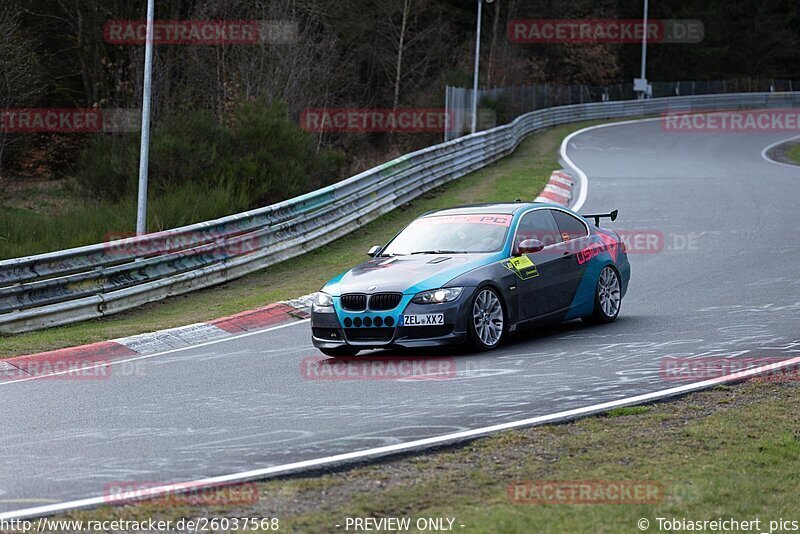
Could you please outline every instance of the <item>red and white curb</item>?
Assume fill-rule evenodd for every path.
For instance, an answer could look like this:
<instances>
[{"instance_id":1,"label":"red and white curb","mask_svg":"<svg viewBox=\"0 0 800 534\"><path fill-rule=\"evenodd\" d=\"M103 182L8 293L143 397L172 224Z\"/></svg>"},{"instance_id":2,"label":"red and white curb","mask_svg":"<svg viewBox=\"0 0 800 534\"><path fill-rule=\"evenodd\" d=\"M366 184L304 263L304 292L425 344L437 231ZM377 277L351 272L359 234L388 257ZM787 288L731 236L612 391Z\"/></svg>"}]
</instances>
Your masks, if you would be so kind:
<instances>
[{"instance_id":1,"label":"red and white curb","mask_svg":"<svg viewBox=\"0 0 800 534\"><path fill-rule=\"evenodd\" d=\"M552 172L549 180L543 191L536 197L535 202L539 202L552 203L564 206L569 206L573 193L575 182L571 176L562 170L557 170Z\"/></svg>"},{"instance_id":2,"label":"red and white curb","mask_svg":"<svg viewBox=\"0 0 800 534\"><path fill-rule=\"evenodd\" d=\"M139 355L155 354L206 343L211 341L306 319L310 316L310 306L314 294L287 301L275 303L260 308L205 322L81 346L9 358L0 360L0 382L62 374L69 371L79 371L100 366Z\"/></svg>"}]
</instances>

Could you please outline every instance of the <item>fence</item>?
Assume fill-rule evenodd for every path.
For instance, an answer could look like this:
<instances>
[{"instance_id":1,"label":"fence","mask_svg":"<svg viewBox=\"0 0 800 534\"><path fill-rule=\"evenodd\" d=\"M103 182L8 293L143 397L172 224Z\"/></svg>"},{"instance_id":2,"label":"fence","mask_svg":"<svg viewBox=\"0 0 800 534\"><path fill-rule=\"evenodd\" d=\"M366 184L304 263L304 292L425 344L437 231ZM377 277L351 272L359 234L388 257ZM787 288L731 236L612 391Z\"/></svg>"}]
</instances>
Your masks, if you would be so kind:
<instances>
[{"instance_id":1,"label":"fence","mask_svg":"<svg viewBox=\"0 0 800 534\"><path fill-rule=\"evenodd\" d=\"M535 110L573 104L628 100L636 99L632 84L621 84L606 86L594 86L582 84L567 85L537 84L538 85L489 88L478 90L478 104L477 131L500 124L504 124L525 113ZM686 96L751 92L778 92L800 90L800 81L773 79L745 79L713 81L694 81L652 82L653 97ZM444 141L455 139L470 131L470 122L473 89L446 86L445 107L452 120L452 128L444 133Z\"/></svg>"},{"instance_id":2,"label":"fence","mask_svg":"<svg viewBox=\"0 0 800 534\"><path fill-rule=\"evenodd\" d=\"M227 281L298 255L332 241L429 190L485 166L512 152L528 134L554 125L585 120L644 116L670 111L700 111L743 108L779 108L800 107L800 93L743 93L735 94L678 97L559 106L523 114L508 124L416 151L338 183L277 204L207 222L145 236L0 262L0 333L16 333L108 315L149 302Z\"/></svg>"}]
</instances>

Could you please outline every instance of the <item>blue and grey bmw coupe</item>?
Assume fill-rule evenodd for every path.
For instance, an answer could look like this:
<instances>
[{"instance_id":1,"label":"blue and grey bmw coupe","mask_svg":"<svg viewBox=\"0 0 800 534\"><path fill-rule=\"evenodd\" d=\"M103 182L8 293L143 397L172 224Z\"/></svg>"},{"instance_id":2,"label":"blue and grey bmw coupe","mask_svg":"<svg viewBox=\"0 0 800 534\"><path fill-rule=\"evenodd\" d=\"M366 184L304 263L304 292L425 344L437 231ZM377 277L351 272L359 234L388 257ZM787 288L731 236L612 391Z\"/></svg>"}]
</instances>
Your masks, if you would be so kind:
<instances>
[{"instance_id":1,"label":"blue and grey bmw coupe","mask_svg":"<svg viewBox=\"0 0 800 534\"><path fill-rule=\"evenodd\" d=\"M616 232L598 227L601 216L616 219L616 213L582 216L557 205L515 202L464 206L427 213L410 223L387 244L370 248L371 259L331 279L314 297L311 318L313 344L325 354L335 356L355 355L359 350L395 347L424 347L468 343L480 351L499 347L507 335L524 325L581 318L591 322L610 322L616 319L629 282L630 266L624 244Z\"/></svg>"}]
</instances>

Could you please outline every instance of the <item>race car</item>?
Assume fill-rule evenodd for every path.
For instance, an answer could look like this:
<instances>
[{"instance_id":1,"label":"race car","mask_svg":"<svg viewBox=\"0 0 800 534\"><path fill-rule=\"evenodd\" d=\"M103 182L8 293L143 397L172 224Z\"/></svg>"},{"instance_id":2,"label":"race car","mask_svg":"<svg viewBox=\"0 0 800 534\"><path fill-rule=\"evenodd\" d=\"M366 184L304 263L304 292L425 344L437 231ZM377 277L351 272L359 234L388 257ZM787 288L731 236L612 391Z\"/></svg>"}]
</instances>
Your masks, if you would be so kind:
<instances>
[{"instance_id":1,"label":"race car","mask_svg":"<svg viewBox=\"0 0 800 534\"><path fill-rule=\"evenodd\" d=\"M616 232L598 227L600 218L616 219L617 212L583 216L558 205L516 202L457 207L426 213L409 224L384 246L376 245L367 252L371 259L333 278L314 295L311 314L312 344L329 356L350 356L366 349L405 347L416 348L467 343L479 351L497 348L509 334L523 326L581 318L594 324L615 321L630 278L630 267L625 246Z\"/></svg>"}]
</instances>

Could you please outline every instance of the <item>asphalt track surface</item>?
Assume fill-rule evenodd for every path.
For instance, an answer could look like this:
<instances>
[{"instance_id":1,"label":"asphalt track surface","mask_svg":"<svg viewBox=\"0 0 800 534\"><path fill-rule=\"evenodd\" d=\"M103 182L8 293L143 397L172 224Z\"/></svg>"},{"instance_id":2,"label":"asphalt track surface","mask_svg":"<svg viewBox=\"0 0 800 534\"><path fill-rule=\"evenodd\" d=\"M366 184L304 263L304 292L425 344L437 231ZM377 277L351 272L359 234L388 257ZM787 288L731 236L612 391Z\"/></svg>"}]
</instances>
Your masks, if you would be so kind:
<instances>
[{"instance_id":1,"label":"asphalt track surface","mask_svg":"<svg viewBox=\"0 0 800 534\"><path fill-rule=\"evenodd\" d=\"M670 379L663 366L669 357L791 358L800 355L800 243L797 207L800 196L800 168L770 163L760 153L787 133L713 134L665 132L657 120L593 129L570 139L567 156L589 176L589 193L584 212L620 209L619 219L607 227L663 236L661 249L646 253L631 251L632 281L618 321L611 325L588 327L579 321L515 336L500 350L486 354L441 354L434 356L455 361L457 371L439 380L309 380L300 369L303 358L320 356L310 344L308 322L115 366L106 380L43 379L0 384L1 427L0 513L104 494L107 484L180 482L262 468L472 429L666 389L686 383ZM429 356L419 351L398 356Z\"/></svg>"}]
</instances>

